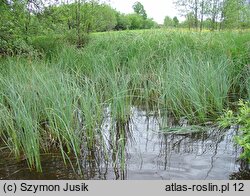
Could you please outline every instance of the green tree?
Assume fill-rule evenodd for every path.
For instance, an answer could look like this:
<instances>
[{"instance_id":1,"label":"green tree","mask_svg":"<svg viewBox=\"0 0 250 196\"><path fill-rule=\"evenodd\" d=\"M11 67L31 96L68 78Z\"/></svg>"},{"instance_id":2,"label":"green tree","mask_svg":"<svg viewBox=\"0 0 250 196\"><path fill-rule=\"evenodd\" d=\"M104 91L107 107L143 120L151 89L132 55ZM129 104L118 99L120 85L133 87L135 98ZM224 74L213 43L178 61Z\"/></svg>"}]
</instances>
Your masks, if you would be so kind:
<instances>
[{"instance_id":1,"label":"green tree","mask_svg":"<svg viewBox=\"0 0 250 196\"><path fill-rule=\"evenodd\" d=\"M171 17L167 16L164 18L164 27L173 27L174 25L174 23Z\"/></svg>"},{"instance_id":2,"label":"green tree","mask_svg":"<svg viewBox=\"0 0 250 196\"><path fill-rule=\"evenodd\" d=\"M209 25L211 30L214 30L218 28L218 25L221 20L222 20L221 16L222 18L223 1L225 0L211 0L209 3L208 1L206 5L207 9L207 17L210 18L210 25Z\"/></svg>"},{"instance_id":3,"label":"green tree","mask_svg":"<svg viewBox=\"0 0 250 196\"><path fill-rule=\"evenodd\" d=\"M250 12L249 1L245 0L175 0L175 3L178 9L182 14L186 16L187 22L185 22L193 25L197 30L200 23L200 30L204 29L203 28L203 23L204 19L210 18L212 20L208 21L212 24L209 25L211 30L226 28L232 29L233 28L245 28L249 27L250 21ZM192 26L188 24L189 28ZM189 15L192 14L192 18L191 15Z\"/></svg>"},{"instance_id":4,"label":"green tree","mask_svg":"<svg viewBox=\"0 0 250 196\"><path fill-rule=\"evenodd\" d=\"M249 4L247 1L243 0L224 0L223 3L222 14L223 12L222 23L223 28L227 28L229 29L236 28L240 28L249 22L249 11L250 9Z\"/></svg>"},{"instance_id":5,"label":"green tree","mask_svg":"<svg viewBox=\"0 0 250 196\"><path fill-rule=\"evenodd\" d=\"M181 14L186 17L188 16L190 17L191 15L189 14L192 14L192 28L196 28L196 29L200 28L201 31L203 28L203 23L204 19L206 16L209 17L208 14L210 8L210 13L212 13L217 14L218 10L219 9L217 5L219 0L175 0L175 2L176 6ZM190 18L187 18L188 21L190 21Z\"/></svg>"},{"instance_id":6,"label":"green tree","mask_svg":"<svg viewBox=\"0 0 250 196\"><path fill-rule=\"evenodd\" d=\"M189 13L186 15L186 19L185 23L187 24L189 29L196 27L196 19L193 13L191 13L193 12Z\"/></svg>"},{"instance_id":7,"label":"green tree","mask_svg":"<svg viewBox=\"0 0 250 196\"><path fill-rule=\"evenodd\" d=\"M100 5L96 5L95 10L95 15L92 16L94 16L93 19L92 31L108 31L114 29L117 24L117 19L116 15L117 13L113 8L106 4L102 4Z\"/></svg>"},{"instance_id":8,"label":"green tree","mask_svg":"<svg viewBox=\"0 0 250 196\"><path fill-rule=\"evenodd\" d=\"M1 15L0 20L0 53L3 54L18 53L23 51L26 47L27 43L26 44L27 38L27 31L28 29L26 17L27 14L26 3L22 1L12 1L12 2L5 0L0 0L0 11Z\"/></svg>"},{"instance_id":9,"label":"green tree","mask_svg":"<svg viewBox=\"0 0 250 196\"><path fill-rule=\"evenodd\" d=\"M187 16L188 14L192 13L192 14L194 18L194 26L197 30L198 28L198 23L199 17L198 19L200 8L200 3L199 1L201 0L175 0L174 2L176 6L179 11L183 16Z\"/></svg>"},{"instance_id":10,"label":"green tree","mask_svg":"<svg viewBox=\"0 0 250 196\"><path fill-rule=\"evenodd\" d=\"M158 24L151 18L146 18L148 19L144 20L144 23L143 28L146 29L151 29L157 27Z\"/></svg>"},{"instance_id":11,"label":"green tree","mask_svg":"<svg viewBox=\"0 0 250 196\"><path fill-rule=\"evenodd\" d=\"M142 29L144 24L144 18L141 16L135 13L133 14L128 14L128 18L130 22L130 29Z\"/></svg>"},{"instance_id":12,"label":"green tree","mask_svg":"<svg viewBox=\"0 0 250 196\"><path fill-rule=\"evenodd\" d=\"M145 19L147 19L147 14L145 10L143 5L139 2L135 2L133 6L134 12L141 16Z\"/></svg>"},{"instance_id":13,"label":"green tree","mask_svg":"<svg viewBox=\"0 0 250 196\"><path fill-rule=\"evenodd\" d=\"M177 17L175 16L173 19L173 23L174 27L178 27L179 23L179 21Z\"/></svg>"},{"instance_id":14,"label":"green tree","mask_svg":"<svg viewBox=\"0 0 250 196\"><path fill-rule=\"evenodd\" d=\"M116 16L117 20L117 23L115 27L116 30L125 30L130 28L131 24L131 22L128 16L124 14L122 14L118 12L117 12Z\"/></svg>"},{"instance_id":15,"label":"green tree","mask_svg":"<svg viewBox=\"0 0 250 196\"><path fill-rule=\"evenodd\" d=\"M245 3L242 9L241 23L241 27L244 28L250 28L250 0L247 0L249 1Z\"/></svg>"}]
</instances>

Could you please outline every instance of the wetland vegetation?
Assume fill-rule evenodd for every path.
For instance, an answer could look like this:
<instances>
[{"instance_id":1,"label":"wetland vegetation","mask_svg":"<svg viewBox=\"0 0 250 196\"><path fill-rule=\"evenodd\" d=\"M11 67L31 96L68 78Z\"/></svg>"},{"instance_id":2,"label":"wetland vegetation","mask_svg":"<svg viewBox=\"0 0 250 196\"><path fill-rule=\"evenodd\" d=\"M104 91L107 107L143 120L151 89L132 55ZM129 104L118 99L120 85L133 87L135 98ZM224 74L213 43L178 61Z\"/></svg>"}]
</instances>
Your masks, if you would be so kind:
<instances>
[{"instance_id":1,"label":"wetland vegetation","mask_svg":"<svg viewBox=\"0 0 250 196\"><path fill-rule=\"evenodd\" d=\"M64 34L52 33L29 36L22 40L17 36L11 37L12 41L7 45L2 42L0 68L0 134L1 142L0 153L8 148L9 154L21 162L25 160L29 168L41 172L43 171L42 158L44 154L59 153L64 163L69 165L77 171L91 177L91 174L86 174L88 168L97 163L101 165L112 161L112 168L124 170L128 156L126 145L133 145L129 141L133 136L134 111L142 111L146 119L157 119L155 131L163 135L165 142L169 140L167 136L169 130L180 131L179 135L192 134L199 139L191 141L205 141L203 134L210 133L206 129L215 131L212 135L221 132L215 128L217 120L229 108L236 112L239 99L249 100L250 92L250 35L249 30L199 31L190 31L186 29L165 29L133 30L78 34L75 28ZM211 139L215 145L225 141L220 135ZM247 123L243 124L244 133L249 138L249 119ZM249 109L244 112L244 118L249 118ZM241 146L249 148L249 140ZM249 149L245 153L249 161ZM34 22L35 18L32 14L30 20ZM236 120L236 124L241 124L241 120ZM244 141L238 138L240 144ZM88 160L88 166L83 160ZM189 140L185 136L183 141ZM222 120L227 119L225 114ZM120 172L119 177L125 174ZM0 40L4 38L1 33ZM244 109L240 108L241 114Z\"/></svg>"}]
</instances>

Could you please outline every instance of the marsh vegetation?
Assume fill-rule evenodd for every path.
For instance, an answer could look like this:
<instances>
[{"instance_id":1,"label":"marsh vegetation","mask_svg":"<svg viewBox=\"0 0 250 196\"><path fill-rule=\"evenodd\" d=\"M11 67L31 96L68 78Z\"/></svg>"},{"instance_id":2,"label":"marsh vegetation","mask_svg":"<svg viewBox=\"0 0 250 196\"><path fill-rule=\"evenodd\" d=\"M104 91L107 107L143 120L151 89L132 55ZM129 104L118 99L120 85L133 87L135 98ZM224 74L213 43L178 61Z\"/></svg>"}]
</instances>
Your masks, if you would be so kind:
<instances>
[{"instance_id":1,"label":"marsh vegetation","mask_svg":"<svg viewBox=\"0 0 250 196\"><path fill-rule=\"evenodd\" d=\"M219 117L225 108L232 107L239 98L249 98L249 48L250 37L248 32L223 32L215 33L181 32L158 30L149 30L151 31L115 32L98 34L92 34L88 45L81 50L69 45L55 45L49 56L40 56L31 58L15 57L6 57L1 61L0 86L1 91L0 100L1 107L0 114L1 138L15 156L19 159L26 159L29 166L38 170L42 170L40 154L58 149L66 163L72 154L79 162L82 149L94 150L101 149L105 152L107 145L113 145L114 155L125 156L122 150L126 144L127 133L133 107L142 108L149 114L164 118L166 122L161 126L170 126L168 120L174 118L176 122L183 117L192 125L214 121ZM104 143L103 126L108 110L110 114L110 144Z\"/></svg>"},{"instance_id":2,"label":"marsh vegetation","mask_svg":"<svg viewBox=\"0 0 250 196\"><path fill-rule=\"evenodd\" d=\"M214 150L209 157L211 165L206 172L207 176L202 174L199 178L210 178L217 150L231 155L225 157L225 165L233 165L231 157L240 155L239 150L234 150L227 138L235 134L228 134L231 130L223 132L218 127L217 121L227 125L236 124L241 126L238 142L244 149L249 147L249 140L245 140L249 135L249 107L248 102L250 95L250 55L249 11L249 3L236 0L221 1L217 0L210 4L205 0L189 1L175 0L178 7L186 6L186 20L180 23L177 17L173 19L166 17L164 26L158 24L148 17L146 11L140 1L133 5L134 14L121 14L108 5L95 0L84 1L78 0L72 3L62 1L58 4L51 0L48 6L39 1L8 1L2 0L0 6L1 12L0 29L0 156L11 157L0 163L0 167L13 161L13 157L20 163L25 163L31 171L41 172L46 170L44 160L47 155L53 155L52 160L60 160L78 176L88 179L97 178L92 172L105 167L100 178L104 180L111 163L116 179L125 179L127 165L133 152L128 150L128 146L135 146L133 139L137 134L144 135L143 130L137 131L136 126L143 127L148 138L152 134L155 142L160 142L159 153L165 152L165 161L159 160L166 170L166 158L170 159L165 151L169 145L178 146L177 151L191 149L188 153L197 151L211 152L202 146L209 144ZM244 159L249 161L249 149L243 152ZM145 125L136 123L138 118L145 119ZM239 98L246 104L238 108ZM153 134L147 131L152 124L157 126L151 129ZM136 115L141 112L142 118ZM185 141L189 145L181 145ZM227 171L234 172L231 167ZM157 140L154 134L160 136Z\"/></svg>"}]
</instances>

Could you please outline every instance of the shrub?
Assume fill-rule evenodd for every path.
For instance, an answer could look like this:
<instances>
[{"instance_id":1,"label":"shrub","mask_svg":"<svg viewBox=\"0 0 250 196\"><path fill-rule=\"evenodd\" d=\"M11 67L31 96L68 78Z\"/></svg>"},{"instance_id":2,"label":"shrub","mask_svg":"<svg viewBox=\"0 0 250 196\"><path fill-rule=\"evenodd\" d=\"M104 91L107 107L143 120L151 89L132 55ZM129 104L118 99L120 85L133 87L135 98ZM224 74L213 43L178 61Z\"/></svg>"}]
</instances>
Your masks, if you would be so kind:
<instances>
[{"instance_id":1,"label":"shrub","mask_svg":"<svg viewBox=\"0 0 250 196\"><path fill-rule=\"evenodd\" d=\"M43 53L46 57L47 58L51 59L52 56L56 53L57 53L60 48L62 48L62 45L63 43L59 36L53 35L49 35L51 36L37 36L33 38L32 37L31 44L32 46L41 53Z\"/></svg>"},{"instance_id":2,"label":"shrub","mask_svg":"<svg viewBox=\"0 0 250 196\"><path fill-rule=\"evenodd\" d=\"M76 30L72 30L70 31L66 33L65 33L64 37L64 41L67 41L65 42L71 45L77 46L79 48L83 47L87 44L88 44L90 38L88 33L84 32L82 32L81 31L80 36L78 36Z\"/></svg>"},{"instance_id":3,"label":"shrub","mask_svg":"<svg viewBox=\"0 0 250 196\"><path fill-rule=\"evenodd\" d=\"M20 38L18 39L12 40L8 42L5 40L0 38L0 55L10 55L10 56L14 55L31 56L35 56L37 53L35 49L24 40Z\"/></svg>"},{"instance_id":4,"label":"shrub","mask_svg":"<svg viewBox=\"0 0 250 196\"><path fill-rule=\"evenodd\" d=\"M235 113L231 110L226 111L224 115L220 118L219 122L222 127L226 127L230 125L235 124L239 125L240 129L239 128L240 132L239 136L236 136L235 139L236 143L240 145L243 149L243 151L239 158L241 158L245 160L249 163L250 163L250 104L248 101L244 102L245 101L240 100L238 105L239 107L239 113L237 114L233 114Z\"/></svg>"}]
</instances>

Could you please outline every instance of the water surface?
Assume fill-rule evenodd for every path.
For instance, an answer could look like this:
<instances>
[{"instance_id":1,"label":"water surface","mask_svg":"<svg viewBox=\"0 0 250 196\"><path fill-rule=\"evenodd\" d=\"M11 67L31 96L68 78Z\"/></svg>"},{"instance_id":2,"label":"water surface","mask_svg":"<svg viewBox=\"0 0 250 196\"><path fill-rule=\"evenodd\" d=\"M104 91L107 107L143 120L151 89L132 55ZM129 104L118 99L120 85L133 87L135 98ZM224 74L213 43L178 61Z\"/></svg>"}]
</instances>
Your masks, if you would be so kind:
<instances>
[{"instance_id":1,"label":"water surface","mask_svg":"<svg viewBox=\"0 0 250 196\"><path fill-rule=\"evenodd\" d=\"M237 158L241 150L233 143L233 138L236 133L235 129L231 129L224 131L214 127L207 128L208 131L177 134L175 133L167 133L160 130L160 126L159 119L154 116L149 116L143 111L137 109L133 109L131 119L127 125L128 132L124 148L120 149L114 150L114 145L120 145L123 141L118 139L116 143L110 141L110 118L105 119L103 126L103 136L106 147L105 149L101 148L96 143L96 149L91 151L83 150L81 158L81 166L85 174L79 176L77 167L73 170L70 164L65 165L59 153L51 154L42 154L42 161L43 173L32 171L28 168L25 160L16 161L12 156L9 151L3 148L0 151L0 179L103 179L156 180L206 180L204 179L216 180L229 179L230 174L239 170L239 164ZM72 164L75 165L75 162L72 158Z\"/></svg>"}]
</instances>

